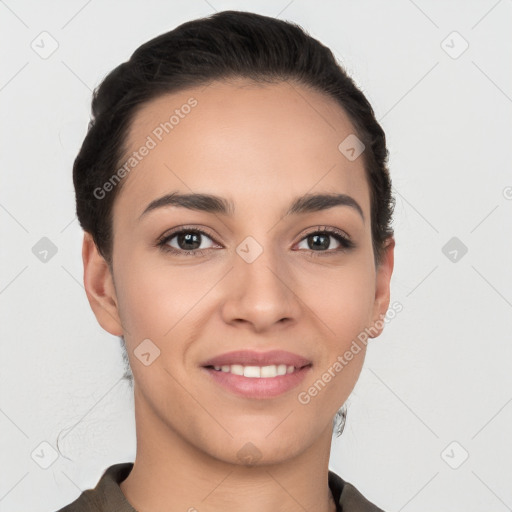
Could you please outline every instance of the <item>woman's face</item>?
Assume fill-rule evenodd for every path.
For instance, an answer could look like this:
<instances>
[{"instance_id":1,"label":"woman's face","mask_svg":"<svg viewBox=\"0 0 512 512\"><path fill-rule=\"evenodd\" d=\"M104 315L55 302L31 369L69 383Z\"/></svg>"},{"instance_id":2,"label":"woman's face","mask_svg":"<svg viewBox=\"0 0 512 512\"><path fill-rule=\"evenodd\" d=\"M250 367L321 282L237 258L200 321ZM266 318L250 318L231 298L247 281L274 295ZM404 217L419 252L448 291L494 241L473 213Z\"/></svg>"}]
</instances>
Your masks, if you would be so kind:
<instances>
[{"instance_id":1,"label":"woman's face","mask_svg":"<svg viewBox=\"0 0 512 512\"><path fill-rule=\"evenodd\" d=\"M289 459L331 434L333 416L353 390L365 358L365 343L359 343L360 350L349 361L343 356L362 332L385 314L389 303L389 283L393 262L392 245L381 267L375 268L370 225L370 198L362 156L354 159L359 148L352 143L355 131L346 114L333 100L295 85L284 83L261 86L238 80L170 94L145 104L135 117L128 139L129 155L137 153L113 208L113 301L94 308L101 325L114 335L124 335L135 380L136 411L146 432L172 432L207 454L226 462L239 463L247 449L267 463ZM203 365L209 359L234 350L286 350L311 362L298 386L273 396L245 396L223 387ZM149 204L167 194L206 194L221 197L230 207L213 211L164 203L145 212ZM319 194L342 194L350 198L327 208L320 200L286 214L297 198ZM350 239L349 248L337 235ZM157 241L169 235L161 247Z\"/></svg>"}]
</instances>

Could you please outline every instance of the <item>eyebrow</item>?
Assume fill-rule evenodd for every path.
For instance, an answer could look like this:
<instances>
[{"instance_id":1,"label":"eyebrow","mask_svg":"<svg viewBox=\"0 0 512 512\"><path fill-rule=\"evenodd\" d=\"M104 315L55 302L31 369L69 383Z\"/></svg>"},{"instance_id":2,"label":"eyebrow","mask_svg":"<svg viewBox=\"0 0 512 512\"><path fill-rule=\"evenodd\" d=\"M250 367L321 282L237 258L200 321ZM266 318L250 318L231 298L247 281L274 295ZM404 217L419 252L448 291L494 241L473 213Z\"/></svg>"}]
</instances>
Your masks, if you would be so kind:
<instances>
[{"instance_id":1,"label":"eyebrow","mask_svg":"<svg viewBox=\"0 0 512 512\"><path fill-rule=\"evenodd\" d=\"M174 192L163 196L152 201L145 209L140 216L139 220L148 213L157 209L169 206L175 206L203 212L233 216L235 209L233 202L222 197L214 195L202 193L195 193L185 194ZM357 201L349 195L333 193L321 193L319 194L308 194L298 197L293 200L284 216L312 213L340 206L350 207L356 210L364 222L365 218L361 207Z\"/></svg>"}]
</instances>

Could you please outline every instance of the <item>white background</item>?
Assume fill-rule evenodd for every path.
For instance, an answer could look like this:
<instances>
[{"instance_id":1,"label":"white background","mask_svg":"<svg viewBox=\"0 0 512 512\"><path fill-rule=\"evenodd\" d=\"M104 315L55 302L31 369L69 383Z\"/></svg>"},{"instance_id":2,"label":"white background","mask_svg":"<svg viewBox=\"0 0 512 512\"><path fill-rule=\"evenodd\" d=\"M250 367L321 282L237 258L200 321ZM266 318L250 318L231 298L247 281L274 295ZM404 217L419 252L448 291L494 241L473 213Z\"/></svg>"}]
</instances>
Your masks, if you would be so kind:
<instances>
[{"instance_id":1,"label":"white background","mask_svg":"<svg viewBox=\"0 0 512 512\"><path fill-rule=\"evenodd\" d=\"M94 487L103 471L111 464L135 460L135 430L131 389L122 377L123 367L118 339L103 331L92 314L82 285L81 230L75 217L71 166L88 127L91 92L111 69L127 59L140 44L189 20L227 9L247 10L297 22L332 50L371 101L389 141L391 171L397 202L394 224L397 242L391 301L399 301L404 309L386 327L384 334L369 344L365 367L350 400L344 435L333 441L330 468L357 487L366 497L387 511L512 511L512 345L512 173L510 148L512 141L512 4L511 0L447 1L420 0L312 2L283 0L270 2L200 1L71 1L33 2L8 0L0 3L1 58L0 91L1 120L0 187L1 265L0 512L51 512L74 500L84 489ZM30 46L45 30L59 43L56 51L44 60ZM34 256L31 248L45 235L59 250L46 264ZM469 250L454 263L441 249L454 236ZM51 453L59 437L60 456L45 470L36 463L34 453Z\"/></svg>"}]
</instances>

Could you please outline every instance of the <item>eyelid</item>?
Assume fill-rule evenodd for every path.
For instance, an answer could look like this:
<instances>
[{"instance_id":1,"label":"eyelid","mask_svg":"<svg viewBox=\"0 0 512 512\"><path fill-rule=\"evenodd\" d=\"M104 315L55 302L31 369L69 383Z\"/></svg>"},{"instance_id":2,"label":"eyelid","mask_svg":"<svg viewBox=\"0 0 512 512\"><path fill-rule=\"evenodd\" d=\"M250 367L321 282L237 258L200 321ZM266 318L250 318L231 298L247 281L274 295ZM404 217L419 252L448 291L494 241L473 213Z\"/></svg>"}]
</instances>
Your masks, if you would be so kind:
<instances>
[{"instance_id":1,"label":"eyelid","mask_svg":"<svg viewBox=\"0 0 512 512\"><path fill-rule=\"evenodd\" d=\"M198 232L207 236L217 243L216 240L216 236L208 228L200 227L189 225L185 225L181 226L178 226L167 231L162 234L157 240L157 245L172 236L178 234L183 231L189 231Z\"/></svg>"},{"instance_id":2,"label":"eyelid","mask_svg":"<svg viewBox=\"0 0 512 512\"><path fill-rule=\"evenodd\" d=\"M316 234L326 234L336 239L341 247L336 249L331 249L324 251L314 251L310 249L306 250L307 255L311 257L317 257L337 255L350 251L356 248L356 245L349 234L344 230L330 226L319 225L312 228L302 235L298 243L301 242L309 236Z\"/></svg>"},{"instance_id":3,"label":"eyelid","mask_svg":"<svg viewBox=\"0 0 512 512\"><path fill-rule=\"evenodd\" d=\"M332 227L332 226L319 225L312 228L302 235L300 241L305 237L318 232L326 232L340 235L347 239L348 241L352 241L351 236L345 231L339 228Z\"/></svg>"},{"instance_id":4,"label":"eyelid","mask_svg":"<svg viewBox=\"0 0 512 512\"><path fill-rule=\"evenodd\" d=\"M182 231L186 231L188 230L203 233L215 240L216 236L214 233L207 228L203 227L198 227L194 225L185 225L181 226L178 226L167 231L162 234L158 239L159 242L171 235L180 233ZM318 225L308 229L302 236L299 240L300 242L305 236L309 236L310 234L314 234L319 231L325 231L342 235L349 240L352 240L351 236L345 231L339 228L328 226L322 225Z\"/></svg>"},{"instance_id":5,"label":"eyelid","mask_svg":"<svg viewBox=\"0 0 512 512\"><path fill-rule=\"evenodd\" d=\"M212 240L212 242L218 245L223 245L216 241L216 236L207 228L190 225L178 226L167 231L158 238L155 246L167 251L180 255L186 255L193 254L197 256L202 255L211 248L203 249L196 249L188 251L171 247L167 247L167 242L175 236L183 232L195 232L206 236ZM336 249L331 249L324 251L318 251L306 250L313 255L324 255L335 254L349 250L355 247L355 244L350 236L344 230L330 226L317 225L304 232L294 246L301 242L309 236L318 233L331 235L335 238L342 238L338 241L343 247ZM302 250L297 252L303 252Z\"/></svg>"}]
</instances>

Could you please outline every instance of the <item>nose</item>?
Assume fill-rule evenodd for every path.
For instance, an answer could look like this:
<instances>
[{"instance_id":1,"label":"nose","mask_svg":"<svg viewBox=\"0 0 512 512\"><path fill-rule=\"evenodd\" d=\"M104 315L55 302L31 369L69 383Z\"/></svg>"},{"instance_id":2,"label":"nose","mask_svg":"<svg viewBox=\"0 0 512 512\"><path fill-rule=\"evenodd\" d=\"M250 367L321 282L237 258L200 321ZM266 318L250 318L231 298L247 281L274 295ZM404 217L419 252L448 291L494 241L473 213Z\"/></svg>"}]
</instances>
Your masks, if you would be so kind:
<instances>
[{"instance_id":1,"label":"nose","mask_svg":"<svg viewBox=\"0 0 512 512\"><path fill-rule=\"evenodd\" d=\"M272 250L264 250L253 262L235 253L234 260L234 266L224 284L224 299L222 305L222 317L227 324L245 324L255 332L263 332L270 329L276 325L282 326L295 323L300 317L303 307L295 289L297 286L293 274L286 265L285 258L279 258Z\"/></svg>"}]
</instances>

